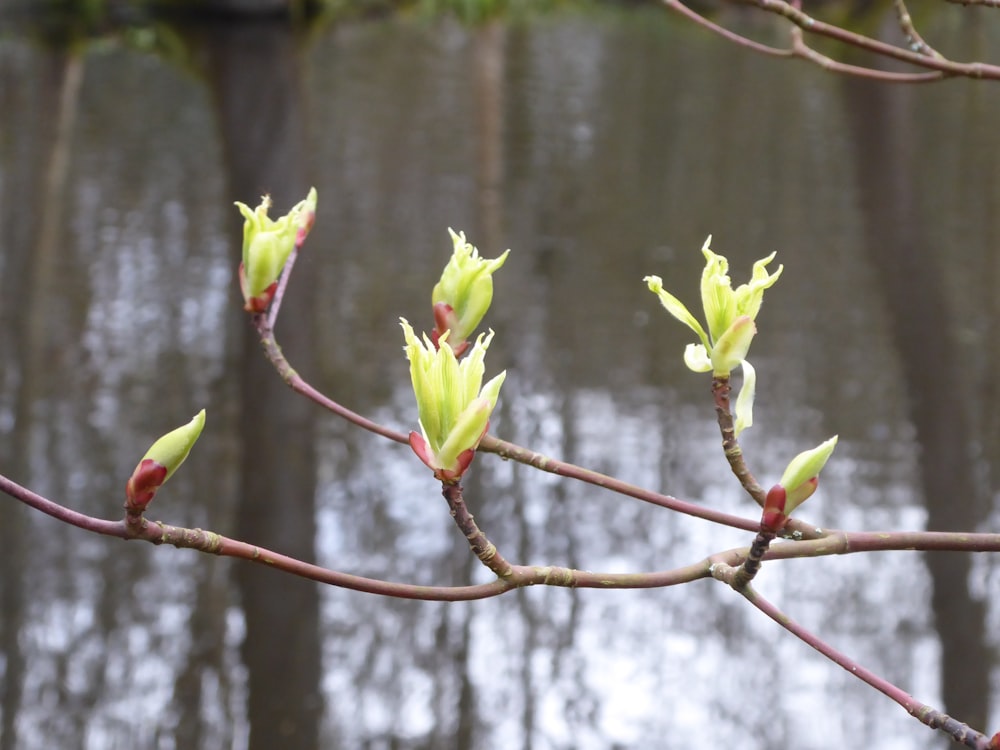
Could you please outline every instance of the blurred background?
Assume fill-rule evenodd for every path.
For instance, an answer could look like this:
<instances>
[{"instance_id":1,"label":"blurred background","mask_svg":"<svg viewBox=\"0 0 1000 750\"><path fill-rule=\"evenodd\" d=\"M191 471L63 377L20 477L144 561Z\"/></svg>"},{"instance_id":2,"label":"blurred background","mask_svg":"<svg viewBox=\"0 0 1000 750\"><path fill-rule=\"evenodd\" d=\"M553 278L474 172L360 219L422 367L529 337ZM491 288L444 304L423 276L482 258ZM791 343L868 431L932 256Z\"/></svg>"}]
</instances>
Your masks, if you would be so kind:
<instances>
[{"instance_id":1,"label":"blurred background","mask_svg":"<svg viewBox=\"0 0 1000 750\"><path fill-rule=\"evenodd\" d=\"M157 498L151 517L210 529L348 572L413 583L455 585L489 580L452 523L435 481L409 450L349 427L290 392L265 361L244 316L235 279L242 229L234 199L254 205L266 191L281 214L317 186L318 222L297 265L276 331L288 357L306 380L349 407L403 431L417 426L398 317L430 329L430 291L452 250L447 228L462 229L487 258L513 251L497 277L487 375L509 371L491 431L498 436L684 499L754 517L721 452L707 380L686 370L680 357L692 334L668 316L641 280L651 273L695 309L705 236L730 260L734 283L746 281L753 261L775 250L786 271L766 296L751 357L758 370L756 425L742 440L753 471L769 487L795 453L838 433L841 438L819 493L797 515L820 526L875 530L998 530L995 466L1000 452L998 263L1000 167L995 135L1000 105L996 84L959 80L912 88L844 79L803 63L754 56L649 3L500 3L332 3L310 19L303 3L293 23L261 1L261 13L151 16L130 4L65 15L9 4L0 21L0 471L57 501L92 515L119 518L125 480L151 441L206 406L209 423L192 457ZM248 564L89 535L0 497L0 750L153 748L566 749L638 748L942 748L947 742L779 629L729 590L709 581L658 591L522 590L488 601L452 604L399 601L315 585ZM758 589L832 644L919 698L990 734L1000 720L995 555L893 553L768 563ZM466 500L508 560L620 572L668 569L750 541L749 536L482 455L466 480ZM947 53L986 60L1000 43L1000 20L966 8L914 7L924 38ZM786 40L782 24L724 7L713 18L778 45ZM873 33L886 26L888 4L845 12L844 22Z\"/></svg>"}]
</instances>

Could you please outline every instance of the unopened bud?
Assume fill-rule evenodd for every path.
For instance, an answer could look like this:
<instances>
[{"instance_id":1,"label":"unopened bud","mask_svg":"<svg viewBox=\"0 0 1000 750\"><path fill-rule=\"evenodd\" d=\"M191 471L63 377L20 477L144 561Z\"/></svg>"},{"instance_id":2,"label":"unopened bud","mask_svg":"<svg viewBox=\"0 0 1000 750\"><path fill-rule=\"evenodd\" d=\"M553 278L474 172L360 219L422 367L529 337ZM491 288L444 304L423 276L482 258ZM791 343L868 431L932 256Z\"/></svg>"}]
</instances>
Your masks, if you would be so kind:
<instances>
[{"instance_id":1,"label":"unopened bud","mask_svg":"<svg viewBox=\"0 0 1000 750\"><path fill-rule=\"evenodd\" d=\"M200 435L205 423L205 411L203 408L189 423L166 434L154 442L136 467L126 485L126 508L142 512L152 499L159 487L167 481L188 456L192 447Z\"/></svg>"},{"instance_id":2,"label":"unopened bud","mask_svg":"<svg viewBox=\"0 0 1000 750\"><path fill-rule=\"evenodd\" d=\"M784 526L792 512L815 492L818 486L818 476L836 446L838 436L835 436L815 448L798 454L788 465L779 484L772 487L767 493L761 520L762 526L776 532Z\"/></svg>"}]
</instances>

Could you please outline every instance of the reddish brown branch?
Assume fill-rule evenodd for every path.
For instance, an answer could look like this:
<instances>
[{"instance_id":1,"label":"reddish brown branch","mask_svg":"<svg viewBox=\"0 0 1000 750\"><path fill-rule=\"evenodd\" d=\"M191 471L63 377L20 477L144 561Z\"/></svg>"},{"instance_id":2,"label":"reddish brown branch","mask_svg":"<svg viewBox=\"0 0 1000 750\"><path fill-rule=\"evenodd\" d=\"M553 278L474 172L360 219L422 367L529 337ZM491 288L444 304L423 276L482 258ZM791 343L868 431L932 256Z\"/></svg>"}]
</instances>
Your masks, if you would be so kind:
<instances>
[{"instance_id":1,"label":"reddish brown branch","mask_svg":"<svg viewBox=\"0 0 1000 750\"><path fill-rule=\"evenodd\" d=\"M680 0L662 0L665 7L684 16L704 28L740 46L762 54L781 57L797 57L817 65L828 71L892 83L927 83L957 76L1000 80L1000 66L977 62L962 63L945 58L924 41L916 29L902 0L894 0L900 26L910 43L912 49L905 49L818 20L803 12L797 3L789 3L784 0L745 0L750 4L770 13L783 16L793 24L790 48L779 48L760 43L720 26L688 7ZM803 33L813 34L835 40L848 46L868 51L884 58L898 60L929 71L920 73L909 73L889 71L839 62L815 51L803 40ZM1000 0L950 0L964 4L1000 5Z\"/></svg>"},{"instance_id":2,"label":"reddish brown branch","mask_svg":"<svg viewBox=\"0 0 1000 750\"><path fill-rule=\"evenodd\" d=\"M775 533L767 529L762 528L758 533L742 565L734 575L732 583L733 588L740 590L749 585L759 571L765 555L775 537Z\"/></svg>"},{"instance_id":3,"label":"reddish brown branch","mask_svg":"<svg viewBox=\"0 0 1000 750\"><path fill-rule=\"evenodd\" d=\"M317 582L363 592L400 598L441 601L465 601L492 597L520 587L538 585L590 588L659 588L687 583L710 575L708 560L666 571L648 573L599 573L557 566L529 566L511 565L498 555L493 555L491 569L507 573L491 583L471 586L426 586L384 581L331 570L255 545L229 538L211 531L174 526L133 514L129 520L110 521L86 515L57 504L0 475L0 491L25 504L77 528L125 540L141 540L157 545L163 544L252 562ZM455 515L464 532L473 529L474 523L466 510ZM486 537L472 534L469 541L488 553L490 545Z\"/></svg>"},{"instance_id":4,"label":"reddish brown branch","mask_svg":"<svg viewBox=\"0 0 1000 750\"><path fill-rule=\"evenodd\" d=\"M946 0L949 2L966 6L980 6L992 8L1000 7L1000 0Z\"/></svg>"},{"instance_id":5,"label":"reddish brown branch","mask_svg":"<svg viewBox=\"0 0 1000 750\"><path fill-rule=\"evenodd\" d=\"M546 472L578 480L656 505L716 523L755 532L760 525L757 521L738 517L648 490L596 472L546 456L515 444L486 435L480 443L478 451L498 454L502 458L516 461ZM319 392L302 378L284 356L265 315L257 314L252 316L252 321L267 357L284 381L296 392L355 425L399 443L408 444L408 436L364 417L348 409Z\"/></svg>"},{"instance_id":6,"label":"reddish brown branch","mask_svg":"<svg viewBox=\"0 0 1000 750\"><path fill-rule=\"evenodd\" d=\"M276 369L280 376L292 390L302 395L349 422L357 426L398 443L408 444L408 436L364 417L346 408L322 394L301 378L285 357L274 336L273 330L265 314L253 314L252 324L257 332L262 346L268 359Z\"/></svg>"},{"instance_id":7,"label":"reddish brown branch","mask_svg":"<svg viewBox=\"0 0 1000 750\"><path fill-rule=\"evenodd\" d=\"M733 567L741 565L748 556L748 548L737 548L715 554L704 560L668 571L627 574L593 573L555 566L510 566L512 572L506 584L498 589L492 584L487 587L428 587L403 584L385 584L391 587L402 586L401 590L376 586L387 582L338 573L208 531L174 526L145 519L129 528L123 520L115 521L96 518L67 508L37 494L0 474L0 490L11 497L58 520L83 530L127 540L135 539L259 562L298 575L332 585L395 596L452 600L492 596L519 586L539 584L597 588L655 588L680 584L706 577L712 565L720 562ZM949 532L856 532L817 529L818 538L772 545L761 559L778 560L880 551L932 551L1000 552L1000 534ZM449 595L453 591L469 591L475 595ZM429 592L440 592L430 597Z\"/></svg>"},{"instance_id":8,"label":"reddish brown branch","mask_svg":"<svg viewBox=\"0 0 1000 750\"><path fill-rule=\"evenodd\" d=\"M919 54L944 59L944 57L927 43L918 32L912 20L904 0L893 0L893 4L901 30L906 38L911 50Z\"/></svg>"},{"instance_id":9,"label":"reddish brown branch","mask_svg":"<svg viewBox=\"0 0 1000 750\"><path fill-rule=\"evenodd\" d=\"M922 68L934 70L950 76L963 76L973 78L1000 79L1000 67L979 62L961 63L908 50L815 19L784 0L747 0L750 4L768 12L784 17L807 33L832 39L853 47L866 50L887 58L898 60Z\"/></svg>"},{"instance_id":10,"label":"reddish brown branch","mask_svg":"<svg viewBox=\"0 0 1000 750\"><path fill-rule=\"evenodd\" d=\"M273 329L282 304L284 295L288 285L292 270L294 267L301 245L297 244L288 258L282 271L274 296L266 314L267 324L268 328Z\"/></svg>"},{"instance_id":11,"label":"reddish brown branch","mask_svg":"<svg viewBox=\"0 0 1000 750\"><path fill-rule=\"evenodd\" d=\"M723 450L733 472L743 487L759 506L763 507L765 500L765 492L748 468L735 433L735 428L730 406L730 397L731 389L729 376L713 376L712 391L718 423L721 431ZM753 531L759 530L759 523L754 523Z\"/></svg>"},{"instance_id":12,"label":"reddish brown branch","mask_svg":"<svg viewBox=\"0 0 1000 750\"><path fill-rule=\"evenodd\" d=\"M639 487L601 473L559 460L489 435L480 442L479 451L494 453L504 459L512 460L552 474L574 479L652 504L725 526L756 532L759 527L759 521L739 517Z\"/></svg>"},{"instance_id":13,"label":"reddish brown branch","mask_svg":"<svg viewBox=\"0 0 1000 750\"><path fill-rule=\"evenodd\" d=\"M719 25L691 9L679 0L663 0L665 6L703 27L737 45L765 55L780 57L792 57L795 53L790 49L778 48L755 41Z\"/></svg>"},{"instance_id":14,"label":"reddish brown branch","mask_svg":"<svg viewBox=\"0 0 1000 750\"><path fill-rule=\"evenodd\" d=\"M0 491L18 500L24 504L63 522L81 529L104 535L126 538L123 522L100 519L72 510L54 502L22 486L3 475L0 475Z\"/></svg>"},{"instance_id":15,"label":"reddish brown branch","mask_svg":"<svg viewBox=\"0 0 1000 750\"><path fill-rule=\"evenodd\" d=\"M827 71L837 73L889 83L928 83L943 80L946 76L942 72L908 73L878 70L840 62L818 52L806 44L803 38L802 30L796 27L792 29L792 51L796 57L804 59L817 65Z\"/></svg>"},{"instance_id":16,"label":"reddish brown branch","mask_svg":"<svg viewBox=\"0 0 1000 750\"><path fill-rule=\"evenodd\" d=\"M267 549L229 538L208 530L183 528L151 520L133 513L118 521L105 520L80 513L53 502L14 482L0 474L0 491L58 520L84 530L126 540L142 540L157 545L165 544L217 555L242 559L261 564L301 577L349 589L403 598L454 601L484 598L501 594L521 584L509 584L501 581L476 586L450 587L422 586L388 582L329 570Z\"/></svg>"},{"instance_id":17,"label":"reddish brown branch","mask_svg":"<svg viewBox=\"0 0 1000 750\"><path fill-rule=\"evenodd\" d=\"M448 503L453 518L469 543L472 550L481 562L501 579L509 578L513 572L513 567L499 552L496 547L479 528L465 503L462 487L458 484L442 483L442 493Z\"/></svg>"},{"instance_id":18,"label":"reddish brown branch","mask_svg":"<svg viewBox=\"0 0 1000 750\"><path fill-rule=\"evenodd\" d=\"M821 654L873 688L887 696L928 727L939 731L960 744L979 750L989 750L990 741L988 737L945 714L917 700L897 686L874 673L821 639L790 618L769 601L758 594L750 584L738 590L751 604L783 628ZM717 577L725 577L725 572L735 577L736 571L719 571Z\"/></svg>"}]
</instances>

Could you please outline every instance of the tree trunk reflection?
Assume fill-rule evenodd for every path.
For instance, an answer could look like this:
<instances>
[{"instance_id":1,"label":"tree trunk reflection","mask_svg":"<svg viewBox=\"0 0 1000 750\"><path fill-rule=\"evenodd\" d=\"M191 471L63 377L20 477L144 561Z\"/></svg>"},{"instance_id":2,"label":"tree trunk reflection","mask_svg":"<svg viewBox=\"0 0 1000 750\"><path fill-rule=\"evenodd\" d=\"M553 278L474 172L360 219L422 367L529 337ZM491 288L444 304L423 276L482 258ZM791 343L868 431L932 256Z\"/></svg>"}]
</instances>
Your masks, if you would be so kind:
<instances>
[{"instance_id":1,"label":"tree trunk reflection","mask_svg":"<svg viewBox=\"0 0 1000 750\"><path fill-rule=\"evenodd\" d=\"M205 39L210 56L210 77L221 125L231 194L254 206L261 191L271 191L276 204L272 214L278 216L306 194L305 109L301 92L301 71L291 30L279 25L229 24L215 28ZM242 538L309 560L315 559L315 489L316 465L313 436L314 406L292 394L261 355L254 333L246 326L241 359L241 475L235 533ZM250 750L308 750L319 747L321 652L319 642L319 600L316 585L254 566L235 566L235 577L242 599L246 633L242 651L249 676ZM314 365L313 294L308 253L303 254L285 300L278 325L284 346L292 361L307 373ZM232 237L241 237L240 226L234 218ZM240 245L234 244L234 268Z\"/></svg>"},{"instance_id":2,"label":"tree trunk reflection","mask_svg":"<svg viewBox=\"0 0 1000 750\"><path fill-rule=\"evenodd\" d=\"M928 247L926 230L915 194L917 156L913 147L913 109L910 89L852 81L844 85L857 149L856 162L868 250L890 316L911 413L919 448L920 481L927 510L928 530L975 530L987 515L988 503L973 481L975 471L970 453L969 386L958 366L960 361L953 337L958 326L944 287L944 266L949 248ZM985 605L969 592L970 554L936 553L923 556L933 582L932 607L940 635L942 692L946 711L974 727L985 727L988 714L990 652L985 641Z\"/></svg>"}]
</instances>

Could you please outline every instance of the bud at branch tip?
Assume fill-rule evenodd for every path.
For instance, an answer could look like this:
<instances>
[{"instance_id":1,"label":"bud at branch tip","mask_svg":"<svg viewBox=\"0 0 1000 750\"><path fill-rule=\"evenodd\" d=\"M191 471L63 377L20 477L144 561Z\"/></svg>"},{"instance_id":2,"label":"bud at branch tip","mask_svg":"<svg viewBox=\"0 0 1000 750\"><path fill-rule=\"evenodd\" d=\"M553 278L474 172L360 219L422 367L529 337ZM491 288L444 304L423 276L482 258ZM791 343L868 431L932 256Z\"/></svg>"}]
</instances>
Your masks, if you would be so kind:
<instances>
[{"instance_id":1,"label":"bud at branch tip","mask_svg":"<svg viewBox=\"0 0 1000 750\"><path fill-rule=\"evenodd\" d=\"M409 438L410 445L420 460L433 470L435 476L442 482L457 483L472 461L475 451L488 428L491 415L507 372L502 372L483 385L485 354L494 335L492 331L487 335L480 334L468 356L459 361L451 348L449 331L440 337L437 346L425 335L419 339L406 319L400 319L406 344L404 349L409 360L412 384L418 407L420 433L411 432Z\"/></svg>"},{"instance_id":2,"label":"bud at branch tip","mask_svg":"<svg viewBox=\"0 0 1000 750\"><path fill-rule=\"evenodd\" d=\"M126 485L126 506L129 510L142 512L151 500L160 486L167 481L184 461L200 435L205 423L205 412L203 408L189 423L164 435L154 442L136 467Z\"/></svg>"},{"instance_id":3,"label":"bud at branch tip","mask_svg":"<svg viewBox=\"0 0 1000 750\"><path fill-rule=\"evenodd\" d=\"M788 465L779 483L770 489L767 493L761 522L764 527L776 532L784 526L792 512L815 492L819 481L818 476L832 454L838 440L838 436L834 436L815 448L798 454Z\"/></svg>"},{"instance_id":4,"label":"bud at branch tip","mask_svg":"<svg viewBox=\"0 0 1000 750\"><path fill-rule=\"evenodd\" d=\"M245 309L250 312L261 313L267 309L275 294L278 279L293 250L300 247L314 224L317 199L316 189L312 188L305 199L296 204L287 214L274 221L267 215L271 205L270 196L263 196L260 203L254 210L239 201L235 204L245 218L241 263L239 269L240 286L245 302Z\"/></svg>"},{"instance_id":5,"label":"bud at branch tip","mask_svg":"<svg viewBox=\"0 0 1000 750\"><path fill-rule=\"evenodd\" d=\"M477 248L467 242L464 232L457 233L449 229L453 244L453 253L432 293L432 303L435 327L431 334L431 340L435 345L449 331L449 344L456 356L461 357L469 346L468 339L479 325L492 302L493 294L493 273L503 266L510 251L506 251L496 259L487 259L480 257Z\"/></svg>"}]
</instances>

